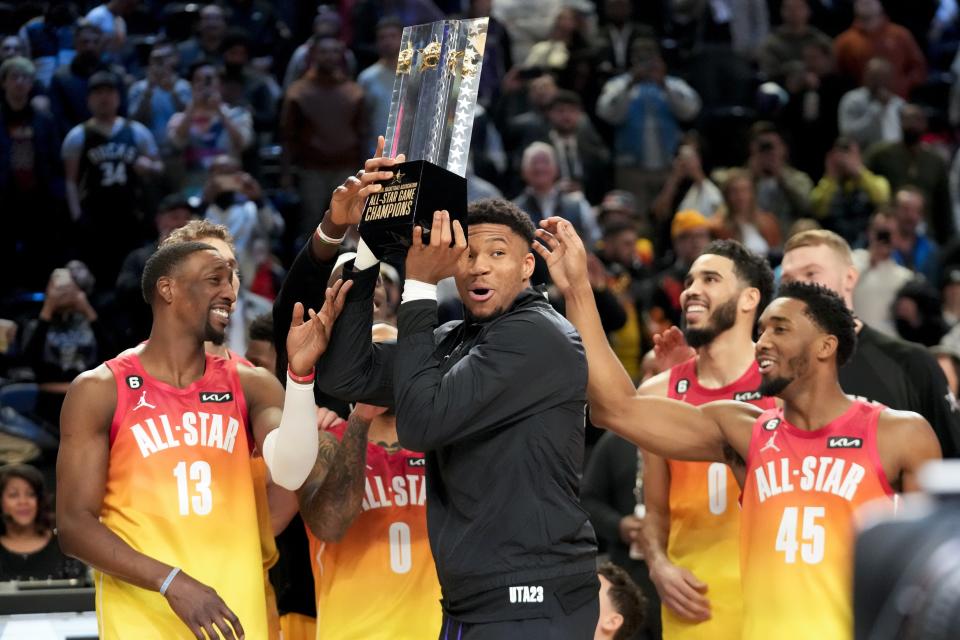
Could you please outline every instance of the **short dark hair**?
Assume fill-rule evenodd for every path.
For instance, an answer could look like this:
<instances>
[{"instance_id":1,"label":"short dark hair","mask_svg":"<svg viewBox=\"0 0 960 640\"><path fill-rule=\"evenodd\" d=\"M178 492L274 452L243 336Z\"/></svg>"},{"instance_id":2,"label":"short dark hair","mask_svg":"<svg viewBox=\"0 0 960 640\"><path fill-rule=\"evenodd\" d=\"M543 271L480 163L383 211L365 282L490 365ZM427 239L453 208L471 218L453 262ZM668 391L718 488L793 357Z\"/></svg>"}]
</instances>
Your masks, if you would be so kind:
<instances>
[{"instance_id":1,"label":"short dark hair","mask_svg":"<svg viewBox=\"0 0 960 640\"><path fill-rule=\"evenodd\" d=\"M271 312L266 312L256 317L251 323L248 329L248 340L252 341L257 340L271 342L273 341L273 318Z\"/></svg>"},{"instance_id":2,"label":"short dark hair","mask_svg":"<svg viewBox=\"0 0 960 640\"><path fill-rule=\"evenodd\" d=\"M559 105L569 105L582 109L582 101L578 93L568 90L559 90L549 105L550 109Z\"/></svg>"},{"instance_id":3,"label":"short dark hair","mask_svg":"<svg viewBox=\"0 0 960 640\"><path fill-rule=\"evenodd\" d=\"M733 263L734 272L739 280L748 286L758 289L760 293L760 301L757 308L755 317L759 317L772 298L774 287L774 274L769 264L765 258L748 250L740 243L734 240L717 240L710 243L702 254L716 255L730 259Z\"/></svg>"},{"instance_id":4,"label":"short dark hair","mask_svg":"<svg viewBox=\"0 0 960 640\"><path fill-rule=\"evenodd\" d=\"M393 15L389 15L380 19L376 24L375 29L375 33L377 33L384 29L393 28L402 32L404 25L400 19Z\"/></svg>"},{"instance_id":5,"label":"short dark hair","mask_svg":"<svg viewBox=\"0 0 960 640\"><path fill-rule=\"evenodd\" d=\"M162 277L168 276L193 253L203 250L216 250L213 246L202 242L192 241L165 244L150 256L146 263L141 282L143 298L148 304L152 304L155 296L157 282Z\"/></svg>"},{"instance_id":6,"label":"short dark hair","mask_svg":"<svg viewBox=\"0 0 960 640\"><path fill-rule=\"evenodd\" d=\"M212 67L218 76L220 75L221 71L220 65L215 60L208 58L202 58L189 65L187 72L186 78L189 82L193 81L195 73L200 69L206 67Z\"/></svg>"},{"instance_id":7,"label":"short dark hair","mask_svg":"<svg viewBox=\"0 0 960 640\"><path fill-rule=\"evenodd\" d=\"M226 32L222 41L220 49L221 53L225 52L235 46L242 46L246 48L249 54L251 47L251 37L249 32L245 29L241 27L231 27Z\"/></svg>"},{"instance_id":8,"label":"short dark hair","mask_svg":"<svg viewBox=\"0 0 960 640\"><path fill-rule=\"evenodd\" d=\"M645 621L645 615L646 599L642 591L624 569L610 562L606 562L598 567L597 572L611 583L608 594L614 608L623 618L623 623L614 636L614 640L630 640L642 627Z\"/></svg>"},{"instance_id":9,"label":"short dark hair","mask_svg":"<svg viewBox=\"0 0 960 640\"><path fill-rule=\"evenodd\" d=\"M467 219L468 228L476 224L500 224L508 227L526 241L531 246L535 236L535 227L530 217L514 203L500 198L479 199L469 204Z\"/></svg>"},{"instance_id":10,"label":"short dark hair","mask_svg":"<svg viewBox=\"0 0 960 640\"><path fill-rule=\"evenodd\" d=\"M844 301L837 293L818 284L794 282L781 285L777 297L791 298L803 302L806 307L805 314L822 331L837 338L838 342L836 357L837 367L842 366L848 362L855 350L857 340L855 320L853 314L847 307Z\"/></svg>"},{"instance_id":11,"label":"short dark hair","mask_svg":"<svg viewBox=\"0 0 960 640\"><path fill-rule=\"evenodd\" d=\"M617 221L603 226L602 231L602 238L610 238L626 231L631 231L636 232L636 226L630 222L624 221Z\"/></svg>"},{"instance_id":12,"label":"short dark hair","mask_svg":"<svg viewBox=\"0 0 960 640\"><path fill-rule=\"evenodd\" d=\"M754 142L762 136L771 134L780 137L782 140L782 134L774 123L767 121L758 121L753 124L750 129L750 141Z\"/></svg>"},{"instance_id":13,"label":"short dark hair","mask_svg":"<svg viewBox=\"0 0 960 640\"><path fill-rule=\"evenodd\" d=\"M187 198L178 193L173 193L164 197L157 206L157 213L163 213L180 209L186 209L192 212L193 210Z\"/></svg>"},{"instance_id":14,"label":"short dark hair","mask_svg":"<svg viewBox=\"0 0 960 640\"><path fill-rule=\"evenodd\" d=\"M34 527L37 534L44 534L54 528L54 516L49 495L47 491L43 475L39 470L32 466L24 464L10 464L0 467L0 495L4 492L9 481L15 478L19 478L28 483L36 495L37 503L37 512ZM6 517L0 517L0 534L6 534Z\"/></svg>"}]
</instances>

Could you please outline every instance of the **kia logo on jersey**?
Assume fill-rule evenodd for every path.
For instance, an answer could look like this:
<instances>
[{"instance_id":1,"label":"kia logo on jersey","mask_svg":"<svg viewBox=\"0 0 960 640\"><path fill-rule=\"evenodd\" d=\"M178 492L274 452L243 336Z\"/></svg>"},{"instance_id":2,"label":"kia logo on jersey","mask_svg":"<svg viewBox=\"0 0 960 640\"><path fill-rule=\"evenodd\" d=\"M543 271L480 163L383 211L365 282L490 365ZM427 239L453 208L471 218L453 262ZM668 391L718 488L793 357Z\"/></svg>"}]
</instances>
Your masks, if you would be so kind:
<instances>
[{"instance_id":1,"label":"kia logo on jersey","mask_svg":"<svg viewBox=\"0 0 960 640\"><path fill-rule=\"evenodd\" d=\"M758 400L762 398L761 392L757 391L752 391L750 392L739 392L734 395L734 400L737 401L745 402L753 400Z\"/></svg>"},{"instance_id":2,"label":"kia logo on jersey","mask_svg":"<svg viewBox=\"0 0 960 640\"><path fill-rule=\"evenodd\" d=\"M425 467L425 458L411 458L407 460L408 467Z\"/></svg>"},{"instance_id":3,"label":"kia logo on jersey","mask_svg":"<svg viewBox=\"0 0 960 640\"><path fill-rule=\"evenodd\" d=\"M230 402L233 398L231 393L227 391L223 391L221 392L200 392L200 402L205 403L223 403Z\"/></svg>"},{"instance_id":4,"label":"kia logo on jersey","mask_svg":"<svg viewBox=\"0 0 960 640\"><path fill-rule=\"evenodd\" d=\"M828 438L828 442L827 444L828 448L861 448L863 442L861 438L857 438L846 436L836 436Z\"/></svg>"}]
</instances>

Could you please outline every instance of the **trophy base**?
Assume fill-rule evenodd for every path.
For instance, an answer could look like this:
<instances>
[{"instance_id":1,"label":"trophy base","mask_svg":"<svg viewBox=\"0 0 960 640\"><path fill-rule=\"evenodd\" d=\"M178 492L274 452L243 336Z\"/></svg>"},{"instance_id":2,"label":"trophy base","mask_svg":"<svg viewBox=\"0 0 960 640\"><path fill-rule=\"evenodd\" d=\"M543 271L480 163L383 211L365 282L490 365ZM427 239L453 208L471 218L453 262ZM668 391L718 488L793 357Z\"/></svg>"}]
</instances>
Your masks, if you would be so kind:
<instances>
[{"instance_id":1,"label":"trophy base","mask_svg":"<svg viewBox=\"0 0 960 640\"><path fill-rule=\"evenodd\" d=\"M418 225L424 228L423 241L428 242L434 212L438 210L448 210L451 222L458 219L466 235L467 199L466 179L425 160L415 160L392 166L394 177L380 182L384 188L367 199L358 229L360 236L379 260L395 264L402 264L412 240L414 226Z\"/></svg>"}]
</instances>

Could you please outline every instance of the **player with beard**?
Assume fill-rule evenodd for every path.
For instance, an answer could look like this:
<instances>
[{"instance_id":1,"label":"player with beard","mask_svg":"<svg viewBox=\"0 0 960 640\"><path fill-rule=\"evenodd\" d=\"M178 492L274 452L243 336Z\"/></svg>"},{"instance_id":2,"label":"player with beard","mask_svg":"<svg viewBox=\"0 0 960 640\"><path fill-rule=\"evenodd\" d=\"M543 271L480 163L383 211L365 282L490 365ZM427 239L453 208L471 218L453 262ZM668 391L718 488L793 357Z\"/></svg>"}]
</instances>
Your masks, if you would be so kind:
<instances>
[{"instance_id":1,"label":"player with beard","mask_svg":"<svg viewBox=\"0 0 960 640\"><path fill-rule=\"evenodd\" d=\"M599 617L599 584L596 572L596 540L586 512L579 503L579 484L583 461L586 365L580 341L573 327L531 286L534 229L529 217L509 201L491 199L472 202L468 208L469 244L458 221L452 224L448 212L435 211L429 243L424 245L422 230L417 226L406 260L397 344L372 344L373 293L379 272L370 250L361 242L356 260L346 265L343 276L354 281L342 319L333 330L329 350L316 366L320 388L337 397L379 406L395 406L399 442L404 448L425 453L428 533L442 591L443 625L439 636L463 640L549 638L556 640L590 638ZM436 282L453 275L468 319L437 326ZM379 169L381 159L371 159L366 169Z\"/></svg>"},{"instance_id":2,"label":"player with beard","mask_svg":"<svg viewBox=\"0 0 960 640\"><path fill-rule=\"evenodd\" d=\"M740 521L735 478L727 464L666 459L645 450L643 483L646 514L640 535L651 578L662 600L663 638L740 638L742 610L738 546ZM751 253L736 241L722 240L711 243L689 269L680 298L684 335L688 344L696 349L696 356L648 380L637 389L640 395L674 398L697 406L718 400L746 400L765 410L776 406L772 398L761 397L757 390L762 381L754 355L753 330L757 318L773 294L773 274L764 258Z\"/></svg>"},{"instance_id":3,"label":"player with beard","mask_svg":"<svg viewBox=\"0 0 960 640\"><path fill-rule=\"evenodd\" d=\"M838 640L853 637L852 576L855 510L870 499L892 500L895 491L918 490L917 472L923 464L940 457L940 448L931 427L921 416L851 399L839 386L838 369L851 357L856 345L855 320L841 298L823 287L807 284L786 284L761 316L755 351L762 381L760 392L780 397L783 407L765 411L748 403L724 400L697 407L670 399L639 395L607 343L589 284L584 246L569 223L557 217L543 222L535 249L546 261L555 284L565 297L567 314L582 336L589 365L588 393L593 421L646 449L668 458L728 463L741 487L741 578L744 604L742 637L747 640L827 638Z\"/></svg>"},{"instance_id":4,"label":"player with beard","mask_svg":"<svg viewBox=\"0 0 960 640\"><path fill-rule=\"evenodd\" d=\"M210 244L186 241L161 248L147 262L143 279L144 298L150 303L154 318L150 341L79 376L70 386L61 416L61 447L58 462L58 526L63 550L95 568L100 638L118 638L150 628L164 638L239 637L268 638L260 547L249 455L254 446L260 449L275 481L291 490L299 487L314 466L319 448L311 385L288 382L286 394L271 373L204 353L203 342L223 335L234 299L233 269ZM302 305L295 312L287 343L291 380L304 380L328 342L328 331L349 287L337 286L329 292L324 309L304 322Z\"/></svg>"}]
</instances>

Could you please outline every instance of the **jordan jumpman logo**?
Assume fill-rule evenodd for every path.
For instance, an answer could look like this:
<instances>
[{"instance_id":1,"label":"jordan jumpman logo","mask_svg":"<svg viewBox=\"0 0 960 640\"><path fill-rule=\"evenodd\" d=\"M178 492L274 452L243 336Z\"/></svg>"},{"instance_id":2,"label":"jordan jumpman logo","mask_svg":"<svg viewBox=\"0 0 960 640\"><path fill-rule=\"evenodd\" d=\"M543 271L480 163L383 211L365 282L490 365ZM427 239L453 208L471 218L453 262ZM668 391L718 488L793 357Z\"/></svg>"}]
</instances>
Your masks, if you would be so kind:
<instances>
[{"instance_id":1,"label":"jordan jumpman logo","mask_svg":"<svg viewBox=\"0 0 960 640\"><path fill-rule=\"evenodd\" d=\"M771 436L767 443L759 450L762 452L768 449L772 449L778 452L782 452L779 448L775 443L776 435L780 432L775 431Z\"/></svg>"},{"instance_id":2,"label":"jordan jumpman logo","mask_svg":"<svg viewBox=\"0 0 960 640\"><path fill-rule=\"evenodd\" d=\"M133 409L134 411L141 408L146 408L155 409L156 405L151 404L147 402L146 397L146 390L144 390L139 400L137 405Z\"/></svg>"}]
</instances>

